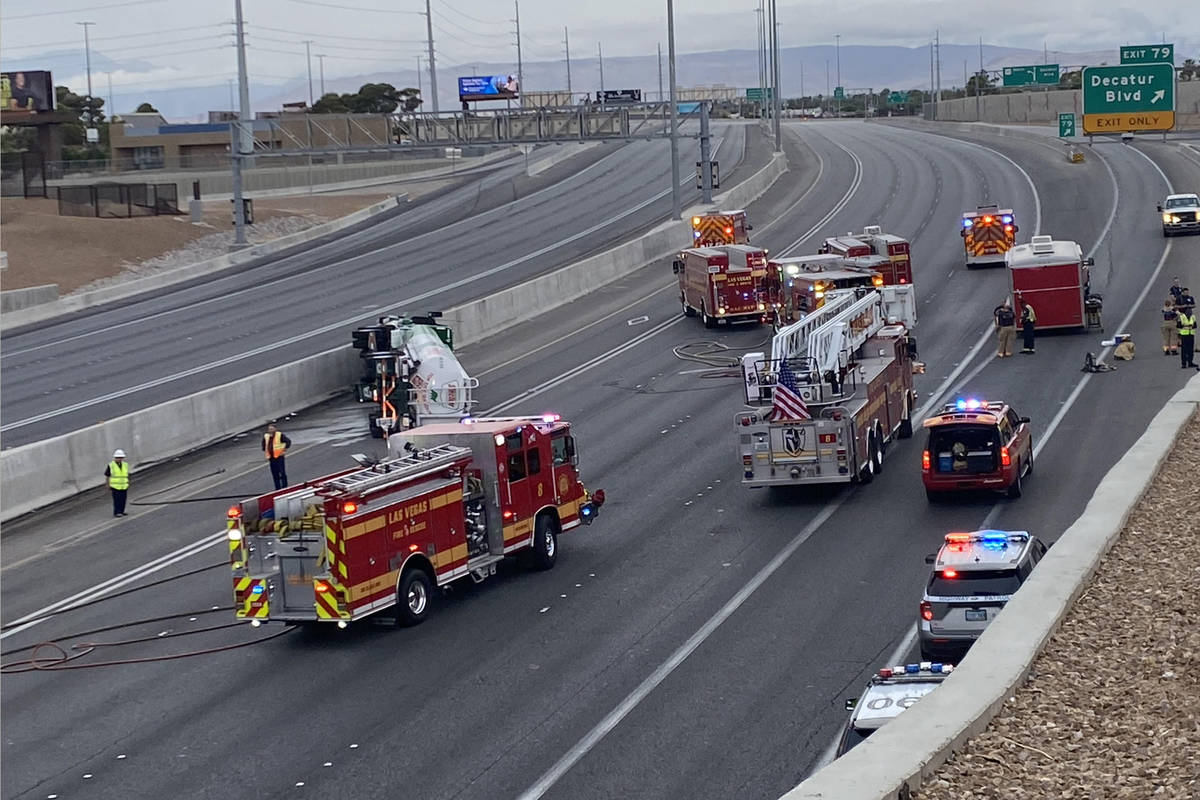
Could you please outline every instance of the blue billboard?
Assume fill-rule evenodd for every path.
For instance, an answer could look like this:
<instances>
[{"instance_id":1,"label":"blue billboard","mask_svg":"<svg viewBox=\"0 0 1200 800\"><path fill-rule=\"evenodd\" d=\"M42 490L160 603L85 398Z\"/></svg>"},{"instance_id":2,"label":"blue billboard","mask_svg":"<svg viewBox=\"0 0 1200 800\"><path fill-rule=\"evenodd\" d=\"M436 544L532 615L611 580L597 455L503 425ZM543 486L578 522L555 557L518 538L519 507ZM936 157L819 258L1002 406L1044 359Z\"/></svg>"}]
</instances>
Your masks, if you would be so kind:
<instances>
[{"instance_id":1,"label":"blue billboard","mask_svg":"<svg viewBox=\"0 0 1200 800\"><path fill-rule=\"evenodd\" d=\"M498 100L517 99L519 91L517 76L512 75L496 75L492 76L458 77L459 101Z\"/></svg>"}]
</instances>

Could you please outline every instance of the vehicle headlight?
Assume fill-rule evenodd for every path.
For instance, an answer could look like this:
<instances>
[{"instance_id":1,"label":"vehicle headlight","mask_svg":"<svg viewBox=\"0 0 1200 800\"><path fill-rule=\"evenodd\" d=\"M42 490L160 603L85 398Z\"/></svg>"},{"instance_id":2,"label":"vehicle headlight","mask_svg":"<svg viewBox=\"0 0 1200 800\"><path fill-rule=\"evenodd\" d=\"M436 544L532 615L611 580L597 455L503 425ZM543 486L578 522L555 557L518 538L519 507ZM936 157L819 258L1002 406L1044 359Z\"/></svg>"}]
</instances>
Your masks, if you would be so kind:
<instances>
[{"instance_id":1,"label":"vehicle headlight","mask_svg":"<svg viewBox=\"0 0 1200 800\"><path fill-rule=\"evenodd\" d=\"M1162 218L1164 223L1168 223L1172 221L1172 215L1168 213L1163 213Z\"/></svg>"}]
</instances>

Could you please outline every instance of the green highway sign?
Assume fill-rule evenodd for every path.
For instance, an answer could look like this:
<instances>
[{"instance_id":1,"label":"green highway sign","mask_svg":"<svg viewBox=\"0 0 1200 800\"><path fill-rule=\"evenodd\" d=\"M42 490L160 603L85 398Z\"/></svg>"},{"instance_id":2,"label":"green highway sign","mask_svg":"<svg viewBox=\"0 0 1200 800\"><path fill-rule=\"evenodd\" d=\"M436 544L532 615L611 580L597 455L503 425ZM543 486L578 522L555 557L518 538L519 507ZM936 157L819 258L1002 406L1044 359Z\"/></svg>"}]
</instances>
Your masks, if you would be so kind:
<instances>
[{"instance_id":1,"label":"green highway sign","mask_svg":"<svg viewBox=\"0 0 1200 800\"><path fill-rule=\"evenodd\" d=\"M773 91L772 87L767 87L763 88L746 88L746 99L752 101L762 101L768 99L773 99Z\"/></svg>"},{"instance_id":2,"label":"green highway sign","mask_svg":"<svg viewBox=\"0 0 1200 800\"><path fill-rule=\"evenodd\" d=\"M1076 134L1075 113L1059 113L1059 138L1073 138Z\"/></svg>"},{"instance_id":3,"label":"green highway sign","mask_svg":"<svg viewBox=\"0 0 1200 800\"><path fill-rule=\"evenodd\" d=\"M889 102L895 104L902 104L906 102L906 95L900 92L891 92L889 98Z\"/></svg>"},{"instance_id":4,"label":"green highway sign","mask_svg":"<svg viewBox=\"0 0 1200 800\"><path fill-rule=\"evenodd\" d=\"M1007 87L1017 87L1029 85L1058 85L1060 78L1059 64L1045 64L1043 65L1036 65L1009 67L1004 67L1002 71L1002 86Z\"/></svg>"},{"instance_id":5,"label":"green highway sign","mask_svg":"<svg viewBox=\"0 0 1200 800\"><path fill-rule=\"evenodd\" d=\"M1140 64L1164 62L1174 63L1174 44L1159 44L1158 45L1124 46L1120 47L1120 64Z\"/></svg>"},{"instance_id":6,"label":"green highway sign","mask_svg":"<svg viewBox=\"0 0 1200 800\"><path fill-rule=\"evenodd\" d=\"M836 99L844 99L844 87L839 86L834 88L834 92L833 97Z\"/></svg>"},{"instance_id":7,"label":"green highway sign","mask_svg":"<svg viewBox=\"0 0 1200 800\"><path fill-rule=\"evenodd\" d=\"M1082 73L1083 93L1083 130L1087 134L1169 130L1175 125L1175 71L1172 63L1149 63L1084 68Z\"/></svg>"}]
</instances>

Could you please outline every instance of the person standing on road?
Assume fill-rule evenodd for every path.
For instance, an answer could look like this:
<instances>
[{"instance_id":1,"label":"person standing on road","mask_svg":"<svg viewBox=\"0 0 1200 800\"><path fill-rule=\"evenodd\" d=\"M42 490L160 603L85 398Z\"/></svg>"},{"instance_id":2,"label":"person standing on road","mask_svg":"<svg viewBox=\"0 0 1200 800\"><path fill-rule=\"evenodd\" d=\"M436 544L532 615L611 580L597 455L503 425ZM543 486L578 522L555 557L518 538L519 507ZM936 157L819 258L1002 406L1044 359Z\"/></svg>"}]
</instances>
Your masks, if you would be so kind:
<instances>
[{"instance_id":1,"label":"person standing on road","mask_svg":"<svg viewBox=\"0 0 1200 800\"><path fill-rule=\"evenodd\" d=\"M125 452L121 449L116 449L113 454L113 459L106 468L104 474L107 479L112 498L114 517L126 517L125 509L128 489L130 484L129 473L129 466L125 459Z\"/></svg>"},{"instance_id":2,"label":"person standing on road","mask_svg":"<svg viewBox=\"0 0 1200 800\"><path fill-rule=\"evenodd\" d=\"M1169 290L1170 295L1173 301L1173 305L1178 308L1181 304L1181 300L1184 290L1181 283L1181 280L1177 275L1173 280L1172 284Z\"/></svg>"},{"instance_id":3,"label":"person standing on road","mask_svg":"<svg viewBox=\"0 0 1200 800\"><path fill-rule=\"evenodd\" d=\"M1181 368L1197 368L1194 359L1194 346L1196 326L1197 322L1193 305L1186 305L1179 311L1176 321L1180 344Z\"/></svg>"},{"instance_id":4,"label":"person standing on road","mask_svg":"<svg viewBox=\"0 0 1200 800\"><path fill-rule=\"evenodd\" d=\"M1022 300L1022 308L1021 317L1023 340L1023 347L1021 352L1025 354L1031 354L1035 353L1034 341L1035 337L1036 314L1031 304Z\"/></svg>"},{"instance_id":5,"label":"person standing on road","mask_svg":"<svg viewBox=\"0 0 1200 800\"><path fill-rule=\"evenodd\" d=\"M1002 358L1011 356L1016 333L1015 324L1015 317L1010 300L1006 299L1002 305L995 308L993 312L995 326L997 331L997 344L998 348L997 357Z\"/></svg>"},{"instance_id":6,"label":"person standing on road","mask_svg":"<svg viewBox=\"0 0 1200 800\"><path fill-rule=\"evenodd\" d=\"M285 466L285 452L291 445L291 440L281 432L276 429L275 425L269 424L262 440L262 449L268 461L276 490L286 488L288 484Z\"/></svg>"},{"instance_id":7,"label":"person standing on road","mask_svg":"<svg viewBox=\"0 0 1200 800\"><path fill-rule=\"evenodd\" d=\"M1162 322L1163 352L1165 356L1177 354L1179 350L1179 342L1176 321L1178 315L1172 298L1166 298L1162 310Z\"/></svg>"}]
</instances>

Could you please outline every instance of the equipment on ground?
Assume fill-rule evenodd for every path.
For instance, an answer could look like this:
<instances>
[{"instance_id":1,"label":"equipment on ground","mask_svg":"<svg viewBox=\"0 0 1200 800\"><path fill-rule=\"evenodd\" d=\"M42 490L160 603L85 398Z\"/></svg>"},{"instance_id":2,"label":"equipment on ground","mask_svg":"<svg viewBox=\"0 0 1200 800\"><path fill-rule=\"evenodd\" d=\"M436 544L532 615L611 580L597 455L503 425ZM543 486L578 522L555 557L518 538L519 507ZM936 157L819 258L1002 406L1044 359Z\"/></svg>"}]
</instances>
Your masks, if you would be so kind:
<instances>
[{"instance_id":1,"label":"equipment on ground","mask_svg":"<svg viewBox=\"0 0 1200 800\"><path fill-rule=\"evenodd\" d=\"M916 321L915 292L911 285L833 291L826 296L824 305L774 334L770 358L760 351L742 356L745 401L750 409L736 414L744 486L790 486L817 483L870 482L881 469L884 449L892 439L912 436L912 413L916 400L912 376L915 370L916 342L908 333Z\"/></svg>"},{"instance_id":2,"label":"equipment on ground","mask_svg":"<svg viewBox=\"0 0 1200 800\"><path fill-rule=\"evenodd\" d=\"M680 300L684 316L700 316L706 328L715 328L721 321L730 322L765 322L767 311L764 282L767 274L767 251L747 245L722 245L718 246L693 248L682 251L672 265L673 272L677 275Z\"/></svg>"},{"instance_id":3,"label":"equipment on ground","mask_svg":"<svg viewBox=\"0 0 1200 800\"><path fill-rule=\"evenodd\" d=\"M1035 329L1077 328L1085 329L1090 325L1087 304L1089 293L1090 269L1095 259L1084 259L1080 245L1073 241L1055 240L1049 235L1034 236L1030 243L1014 247L1005 254L1005 260L1010 276L1012 295L1012 306L1019 318L1024 304L1031 304L1036 315ZM1100 306L1094 301L1092 311L1098 324Z\"/></svg>"},{"instance_id":4,"label":"equipment on ground","mask_svg":"<svg viewBox=\"0 0 1200 800\"><path fill-rule=\"evenodd\" d=\"M355 391L358 402L371 404L368 419L370 431L377 438L433 421L460 419L468 415L474 404L473 393L479 382L468 375L453 353L453 331L436 321L442 314L433 312L424 316L381 316L377 325L358 328L352 334L353 346L360 351L364 369Z\"/></svg>"},{"instance_id":5,"label":"equipment on ground","mask_svg":"<svg viewBox=\"0 0 1200 800\"><path fill-rule=\"evenodd\" d=\"M748 232L754 228L749 224L744 210L711 210L691 217L692 235L691 247L705 247L726 244L750 244Z\"/></svg>"},{"instance_id":6,"label":"equipment on ground","mask_svg":"<svg viewBox=\"0 0 1200 800\"><path fill-rule=\"evenodd\" d=\"M1019 230L1012 209L1002 209L993 204L980 206L974 211L963 212L961 222L960 234L963 238L966 265L970 268L980 264L1001 263L1005 260L1005 256L1015 245L1016 234Z\"/></svg>"},{"instance_id":7,"label":"equipment on ground","mask_svg":"<svg viewBox=\"0 0 1200 800\"><path fill-rule=\"evenodd\" d=\"M227 530L237 619L259 624L271 620L293 623L335 623L340 626L392 607L397 625L413 625L425 620L436 588L469 576L477 583L496 573L496 564L507 556L527 554L539 569L555 566L558 534L593 521L605 499L602 489L590 494L580 480L575 442L570 424L553 416L473 419L417 427L389 438L389 456L381 461L355 455L360 466L240 502L228 509Z\"/></svg>"}]
</instances>

